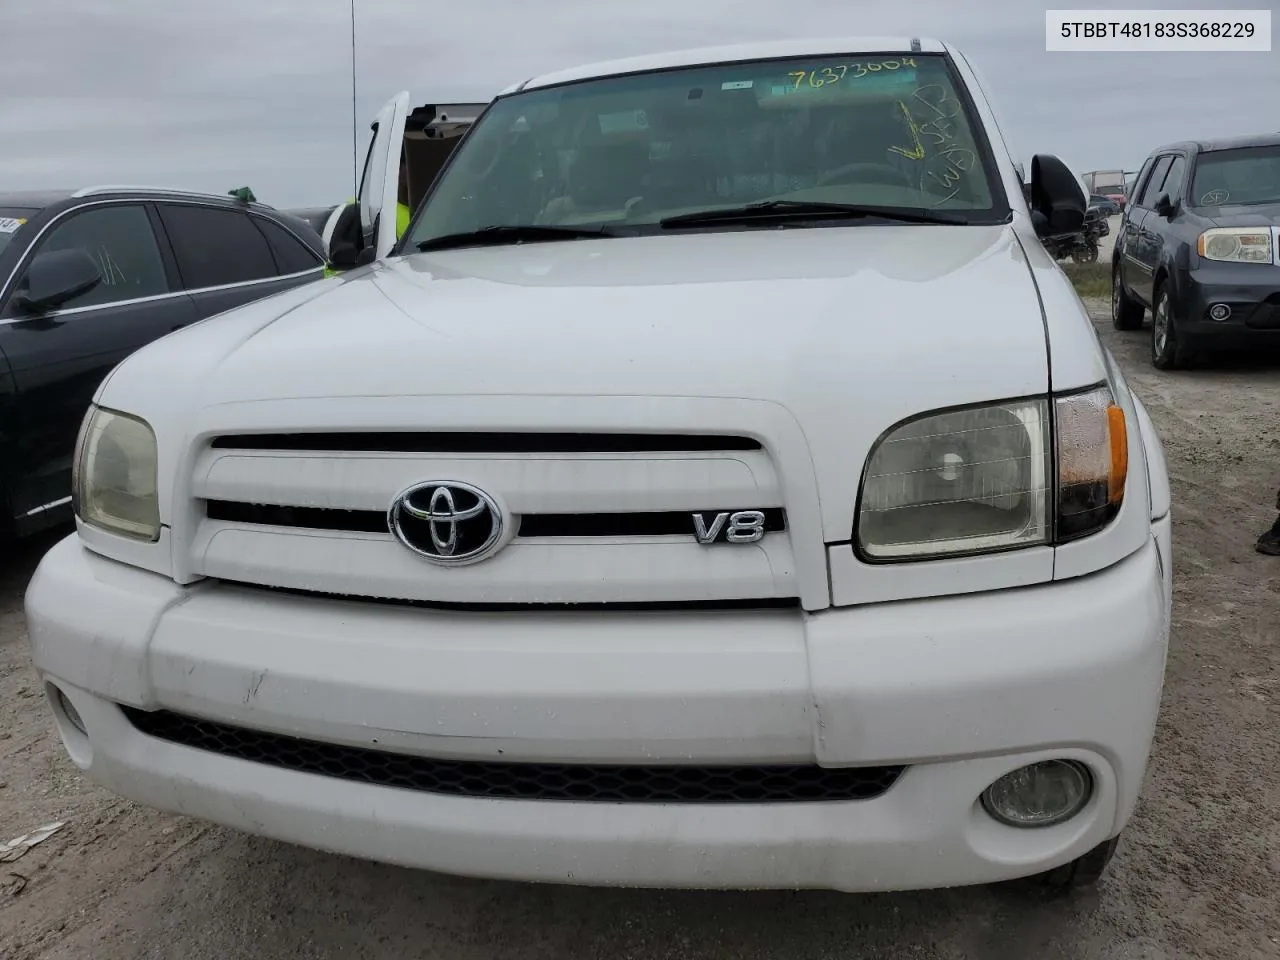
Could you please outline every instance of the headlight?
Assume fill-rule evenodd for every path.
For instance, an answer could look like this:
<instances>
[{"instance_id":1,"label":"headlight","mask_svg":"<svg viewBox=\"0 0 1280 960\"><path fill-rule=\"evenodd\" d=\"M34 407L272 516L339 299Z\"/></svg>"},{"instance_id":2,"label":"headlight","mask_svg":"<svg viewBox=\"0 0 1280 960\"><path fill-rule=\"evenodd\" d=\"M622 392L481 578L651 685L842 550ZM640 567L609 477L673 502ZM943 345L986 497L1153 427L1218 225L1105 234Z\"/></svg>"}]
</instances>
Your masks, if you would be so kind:
<instances>
[{"instance_id":1,"label":"headlight","mask_svg":"<svg viewBox=\"0 0 1280 960\"><path fill-rule=\"evenodd\" d=\"M154 433L146 422L136 417L99 407L92 407L82 424L73 463L73 501L76 514L81 521L122 536L145 541L157 541L161 528L157 491L157 449Z\"/></svg>"},{"instance_id":2,"label":"headlight","mask_svg":"<svg viewBox=\"0 0 1280 960\"><path fill-rule=\"evenodd\" d=\"M855 539L862 554L871 561L912 560L990 552L1072 539L1097 531L1114 517L1122 501L1127 473L1127 438L1122 410L1113 404L1108 388L1066 396L1016 401L939 412L910 420L889 431L873 449L863 482Z\"/></svg>"},{"instance_id":3,"label":"headlight","mask_svg":"<svg viewBox=\"0 0 1280 960\"><path fill-rule=\"evenodd\" d=\"M1051 466L1047 404L1043 399L937 413L907 422L884 436L871 457L863 486L858 535L860 549L871 559L901 559L985 551L1046 542L1050 535Z\"/></svg>"},{"instance_id":4,"label":"headlight","mask_svg":"<svg viewBox=\"0 0 1280 960\"><path fill-rule=\"evenodd\" d=\"M1214 261L1260 263L1269 264L1273 262L1272 234L1267 228L1214 228L1204 231L1198 238L1198 252L1201 257Z\"/></svg>"}]
</instances>

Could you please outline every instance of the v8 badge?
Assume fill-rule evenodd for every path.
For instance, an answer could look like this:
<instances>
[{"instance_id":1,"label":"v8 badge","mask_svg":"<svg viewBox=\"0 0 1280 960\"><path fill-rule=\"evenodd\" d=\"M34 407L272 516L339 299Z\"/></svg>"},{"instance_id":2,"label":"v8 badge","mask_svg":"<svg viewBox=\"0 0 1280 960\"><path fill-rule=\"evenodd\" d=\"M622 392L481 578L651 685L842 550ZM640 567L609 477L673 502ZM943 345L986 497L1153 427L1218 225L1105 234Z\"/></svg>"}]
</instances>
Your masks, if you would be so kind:
<instances>
[{"instance_id":1,"label":"v8 badge","mask_svg":"<svg viewBox=\"0 0 1280 960\"><path fill-rule=\"evenodd\" d=\"M751 543L759 541L765 534L766 516L762 510L743 510L731 512L696 512L692 514L695 537L700 544L708 545L718 543Z\"/></svg>"}]
</instances>

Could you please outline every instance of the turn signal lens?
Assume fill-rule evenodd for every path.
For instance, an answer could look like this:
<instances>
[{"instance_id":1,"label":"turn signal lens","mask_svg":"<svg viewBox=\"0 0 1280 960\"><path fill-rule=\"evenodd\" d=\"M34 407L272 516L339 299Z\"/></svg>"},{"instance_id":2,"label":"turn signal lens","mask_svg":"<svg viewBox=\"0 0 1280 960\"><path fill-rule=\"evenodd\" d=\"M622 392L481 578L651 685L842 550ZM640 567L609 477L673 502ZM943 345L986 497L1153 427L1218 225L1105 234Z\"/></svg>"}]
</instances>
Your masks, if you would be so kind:
<instances>
[{"instance_id":1,"label":"turn signal lens","mask_svg":"<svg viewBox=\"0 0 1280 960\"><path fill-rule=\"evenodd\" d=\"M1109 389L1104 387L1082 393L1059 397L1055 402L1058 474L1058 502L1056 541L1061 542L1076 539L1098 531L1115 517L1123 503L1128 471L1128 448L1127 427L1123 409L1116 404Z\"/></svg>"}]
</instances>

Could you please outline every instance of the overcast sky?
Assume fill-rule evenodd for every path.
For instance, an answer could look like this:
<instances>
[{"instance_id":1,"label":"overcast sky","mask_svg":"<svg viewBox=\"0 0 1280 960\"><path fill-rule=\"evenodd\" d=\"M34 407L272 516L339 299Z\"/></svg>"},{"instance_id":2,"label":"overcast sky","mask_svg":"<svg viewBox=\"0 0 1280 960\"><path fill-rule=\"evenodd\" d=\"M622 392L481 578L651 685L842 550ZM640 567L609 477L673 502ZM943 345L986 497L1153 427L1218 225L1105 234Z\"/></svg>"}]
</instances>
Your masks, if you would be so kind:
<instances>
[{"instance_id":1,"label":"overcast sky","mask_svg":"<svg viewBox=\"0 0 1280 960\"><path fill-rule=\"evenodd\" d=\"M398 90L410 89L415 103L485 100L512 81L574 64L665 49L774 38L874 34L925 34L958 44L988 81L1015 151L1057 153L1076 170L1137 166L1149 149L1169 140L1280 129L1280 53L1045 53L1044 3L1033 0L577 0L356 0L357 84L361 155L373 115ZM200 4L174 0L0 0L0 191L122 182L217 190L249 185L261 200L281 207L339 203L353 191L349 0L231 0ZM1275 8L1277 1L1163 0L1162 8Z\"/></svg>"}]
</instances>

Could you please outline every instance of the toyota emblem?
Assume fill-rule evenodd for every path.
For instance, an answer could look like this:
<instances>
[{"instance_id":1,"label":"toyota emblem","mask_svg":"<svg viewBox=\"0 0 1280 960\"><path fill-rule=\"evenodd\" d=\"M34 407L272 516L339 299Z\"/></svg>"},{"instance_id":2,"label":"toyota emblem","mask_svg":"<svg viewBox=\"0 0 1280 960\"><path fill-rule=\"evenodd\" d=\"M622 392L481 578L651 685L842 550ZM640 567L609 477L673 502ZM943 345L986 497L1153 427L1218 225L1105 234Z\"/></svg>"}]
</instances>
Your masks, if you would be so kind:
<instances>
[{"instance_id":1,"label":"toyota emblem","mask_svg":"<svg viewBox=\"0 0 1280 960\"><path fill-rule=\"evenodd\" d=\"M432 481L416 484L397 496L389 509L388 524L396 538L409 549L431 561L443 565L459 565L483 560L497 549L504 529L503 511L492 497L475 486L457 481Z\"/></svg>"}]
</instances>

